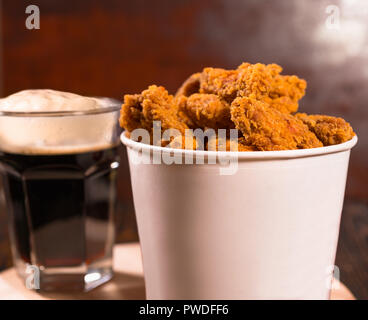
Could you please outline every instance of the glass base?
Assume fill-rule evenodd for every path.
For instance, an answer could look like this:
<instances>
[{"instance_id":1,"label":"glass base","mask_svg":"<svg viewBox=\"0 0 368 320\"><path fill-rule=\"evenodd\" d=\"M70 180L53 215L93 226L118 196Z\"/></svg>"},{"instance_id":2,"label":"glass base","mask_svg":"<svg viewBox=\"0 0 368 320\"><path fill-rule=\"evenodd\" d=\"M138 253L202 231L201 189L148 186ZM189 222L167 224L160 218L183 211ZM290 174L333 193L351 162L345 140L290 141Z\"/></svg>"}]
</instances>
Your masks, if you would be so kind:
<instances>
[{"instance_id":1,"label":"glass base","mask_svg":"<svg viewBox=\"0 0 368 320\"><path fill-rule=\"evenodd\" d=\"M102 266L98 268L86 268L86 266L62 268L46 268L40 267L40 268L30 265L18 260L15 266L18 274L23 280L26 287L31 290L35 290L41 292L87 292L109 281L113 276L113 271L111 267Z\"/></svg>"},{"instance_id":2,"label":"glass base","mask_svg":"<svg viewBox=\"0 0 368 320\"><path fill-rule=\"evenodd\" d=\"M40 274L40 287L37 291L52 292L80 292L82 291L87 292L109 281L113 277L113 273L112 269L100 269L96 270L91 270L85 274L44 274L42 271Z\"/></svg>"}]
</instances>

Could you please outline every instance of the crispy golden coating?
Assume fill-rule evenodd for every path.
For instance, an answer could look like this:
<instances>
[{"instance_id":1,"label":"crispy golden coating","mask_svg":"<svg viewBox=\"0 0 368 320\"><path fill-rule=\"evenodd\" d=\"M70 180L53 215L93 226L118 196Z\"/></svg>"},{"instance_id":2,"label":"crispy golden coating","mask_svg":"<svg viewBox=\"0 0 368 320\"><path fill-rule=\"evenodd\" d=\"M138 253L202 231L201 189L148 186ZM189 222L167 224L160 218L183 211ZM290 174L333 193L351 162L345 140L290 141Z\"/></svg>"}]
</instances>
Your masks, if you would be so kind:
<instances>
[{"instance_id":1,"label":"crispy golden coating","mask_svg":"<svg viewBox=\"0 0 368 320\"><path fill-rule=\"evenodd\" d=\"M200 83L200 93L216 94L221 98L229 103L236 97L238 89L237 88L236 83L238 75L238 70L227 70L219 68L205 68L201 74Z\"/></svg>"},{"instance_id":2,"label":"crispy golden coating","mask_svg":"<svg viewBox=\"0 0 368 320\"><path fill-rule=\"evenodd\" d=\"M188 127L179 117L179 109L172 95L169 95L167 91L162 87L151 85L148 89L143 91L141 94L131 95L125 95L120 115L120 125L130 132L138 128L142 128L152 132L153 126L153 121L161 121L162 131L169 129L176 129L183 133Z\"/></svg>"},{"instance_id":3,"label":"crispy golden coating","mask_svg":"<svg viewBox=\"0 0 368 320\"><path fill-rule=\"evenodd\" d=\"M266 65L259 63L253 65L248 63L243 63L235 70L228 70L217 68L205 68L200 77L200 93L210 93L215 94L230 103L237 97L254 95L257 100L265 101L266 103L282 112L288 112L286 113L296 112L298 108L298 101L304 96L306 87L306 81L295 76L288 76L280 75L282 68L276 64L272 64Z\"/></svg>"},{"instance_id":4,"label":"crispy golden coating","mask_svg":"<svg viewBox=\"0 0 368 320\"><path fill-rule=\"evenodd\" d=\"M248 142L244 136L242 136L238 138L238 150L241 151L258 151L258 150L255 146L251 145L250 146L250 142Z\"/></svg>"},{"instance_id":5,"label":"crispy golden coating","mask_svg":"<svg viewBox=\"0 0 368 320\"><path fill-rule=\"evenodd\" d=\"M180 107L184 112L190 119L192 124L193 122L196 127L202 128L206 128L223 129L234 128L234 124L232 122L230 118L230 106L227 102L220 99L217 95L211 94L193 94L186 99L185 103L181 103Z\"/></svg>"},{"instance_id":6,"label":"crispy golden coating","mask_svg":"<svg viewBox=\"0 0 368 320\"><path fill-rule=\"evenodd\" d=\"M241 140L238 140L238 151L241 152L258 151L258 149L254 146L243 144L242 145Z\"/></svg>"},{"instance_id":7,"label":"crispy golden coating","mask_svg":"<svg viewBox=\"0 0 368 320\"><path fill-rule=\"evenodd\" d=\"M290 76L278 75L274 77L272 84L272 89L268 95L273 99L281 97L289 97L293 101L297 102L299 100L305 95L305 90L307 85L305 80L301 79L294 75Z\"/></svg>"},{"instance_id":8,"label":"crispy golden coating","mask_svg":"<svg viewBox=\"0 0 368 320\"><path fill-rule=\"evenodd\" d=\"M178 97L183 96L187 97L195 93L199 93L200 83L201 73L194 73L196 74L192 74L188 79L187 78L181 86L177 91L174 97Z\"/></svg>"},{"instance_id":9,"label":"crispy golden coating","mask_svg":"<svg viewBox=\"0 0 368 320\"><path fill-rule=\"evenodd\" d=\"M253 65L246 63L244 63L237 68L238 76L235 86L236 84L238 92L237 96L245 96L254 95L258 100L262 99L268 95L272 89L272 85L274 80L274 77L280 73L282 69L278 65L274 64L266 65L259 63Z\"/></svg>"},{"instance_id":10,"label":"crispy golden coating","mask_svg":"<svg viewBox=\"0 0 368 320\"><path fill-rule=\"evenodd\" d=\"M295 76L289 76L277 75L273 80L269 94L267 98L262 100L270 104L270 106L275 108L282 112L295 113L298 109L298 102L305 94L305 90L307 85L305 80L299 78Z\"/></svg>"},{"instance_id":11,"label":"crispy golden coating","mask_svg":"<svg viewBox=\"0 0 368 320\"><path fill-rule=\"evenodd\" d=\"M298 108L298 101L304 96L306 87L306 81L295 76L286 76L280 75L282 68L276 64L272 64L266 65L258 63L257 64L248 66L248 68L240 72L239 80L239 92L238 96L255 96L256 99L266 102L272 107L287 113L296 112Z\"/></svg>"},{"instance_id":12,"label":"crispy golden coating","mask_svg":"<svg viewBox=\"0 0 368 320\"><path fill-rule=\"evenodd\" d=\"M271 107L278 110L279 111L285 113L292 113L297 111L299 106L298 107L298 102L294 102L290 97L284 96L277 98L273 99L268 96L267 96L260 100L266 103Z\"/></svg>"},{"instance_id":13,"label":"crispy golden coating","mask_svg":"<svg viewBox=\"0 0 368 320\"><path fill-rule=\"evenodd\" d=\"M236 140L232 140L228 138L224 139L217 136L214 136L208 140L208 142L206 145L206 150L211 151L237 151L242 152L257 151L256 147L245 144L243 139L241 138L240 138Z\"/></svg>"},{"instance_id":14,"label":"crispy golden coating","mask_svg":"<svg viewBox=\"0 0 368 320\"><path fill-rule=\"evenodd\" d=\"M258 97L262 97L268 94L272 80L272 76L275 64L269 67L259 63L252 65L248 63L243 63L235 70L227 70L219 68L205 68L200 79L200 93L211 93L219 96L230 103L238 96L246 96L253 93Z\"/></svg>"},{"instance_id":15,"label":"crispy golden coating","mask_svg":"<svg viewBox=\"0 0 368 320\"><path fill-rule=\"evenodd\" d=\"M188 97L184 96L185 95L181 95L174 98L174 102L178 107L178 114L179 120L183 122L190 128L196 128L196 124L195 123L187 113L186 108Z\"/></svg>"},{"instance_id":16,"label":"crispy golden coating","mask_svg":"<svg viewBox=\"0 0 368 320\"><path fill-rule=\"evenodd\" d=\"M195 136L188 134L185 136L177 136L172 139L169 144L166 145L166 147L177 149L181 149L196 150L197 148L197 144ZM164 143L161 144L164 145Z\"/></svg>"},{"instance_id":17,"label":"crispy golden coating","mask_svg":"<svg viewBox=\"0 0 368 320\"><path fill-rule=\"evenodd\" d=\"M353 138L355 134L352 128L348 122L341 118L323 115L308 115L304 113L299 113L295 115L295 116L306 124L312 132L314 132L320 141L322 141L323 145L326 146L338 144L348 141Z\"/></svg>"},{"instance_id":18,"label":"crispy golden coating","mask_svg":"<svg viewBox=\"0 0 368 320\"><path fill-rule=\"evenodd\" d=\"M303 122L289 114L281 112L269 106L265 103L254 98L256 97L241 97L234 100L231 106L231 118L235 125L243 134L247 142L262 151L300 149L309 148L322 147L322 144Z\"/></svg>"},{"instance_id":19,"label":"crispy golden coating","mask_svg":"<svg viewBox=\"0 0 368 320\"><path fill-rule=\"evenodd\" d=\"M210 150L225 150L230 151L236 144L239 151L258 151L312 148L342 143L351 139L355 135L350 125L342 119L327 116L299 114L293 115L298 109L299 100L305 95L306 81L295 76L281 75L282 68L276 64L258 64L243 63L237 69L229 70L218 68L205 68L202 72L193 74L183 83L173 98L164 88L153 85L139 94L125 96L120 118L120 124L129 133L138 128L148 129L152 143L156 143L153 139L153 121L161 121L162 134L168 129L177 129L170 132L172 136L158 140L158 144L174 148L184 148L189 149L196 148ZM220 138L219 132L204 140L191 136L184 137L187 129L215 129L226 129L226 137ZM234 140L230 140L230 131L233 127L239 129L239 135ZM179 132L182 136L176 136Z\"/></svg>"}]
</instances>

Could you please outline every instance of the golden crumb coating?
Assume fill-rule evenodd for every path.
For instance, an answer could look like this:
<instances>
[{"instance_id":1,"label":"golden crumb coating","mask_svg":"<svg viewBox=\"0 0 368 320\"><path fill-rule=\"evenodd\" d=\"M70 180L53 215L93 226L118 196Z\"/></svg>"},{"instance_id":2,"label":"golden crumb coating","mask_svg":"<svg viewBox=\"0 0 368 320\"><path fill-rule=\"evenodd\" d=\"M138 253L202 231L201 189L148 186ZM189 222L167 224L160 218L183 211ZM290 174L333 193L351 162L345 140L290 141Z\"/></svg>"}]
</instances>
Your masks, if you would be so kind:
<instances>
[{"instance_id":1,"label":"golden crumb coating","mask_svg":"<svg viewBox=\"0 0 368 320\"><path fill-rule=\"evenodd\" d=\"M193 94L189 97L188 97L185 104L181 106L186 114L191 120L195 125L196 127L205 128L223 129L234 128L234 126L230 118L230 105L225 101L220 99L217 95L211 94Z\"/></svg>"},{"instance_id":2,"label":"golden crumb coating","mask_svg":"<svg viewBox=\"0 0 368 320\"><path fill-rule=\"evenodd\" d=\"M185 135L181 136L177 136L172 139L171 139L170 143L169 143L165 146L169 148L179 149L196 150L197 146L196 136L195 138L195 136L188 133Z\"/></svg>"},{"instance_id":3,"label":"golden crumb coating","mask_svg":"<svg viewBox=\"0 0 368 320\"><path fill-rule=\"evenodd\" d=\"M276 64L263 65L265 64L256 63L258 64L248 66L248 68L240 72L239 82L239 92L238 96L255 96L256 99L266 102L272 107L277 109L282 112L290 113L298 111L298 101L304 96L306 87L306 81L295 76L288 76L280 75L282 68Z\"/></svg>"},{"instance_id":4,"label":"golden crumb coating","mask_svg":"<svg viewBox=\"0 0 368 320\"><path fill-rule=\"evenodd\" d=\"M306 81L295 76L290 76L280 75L282 68L276 64L269 64L267 65L259 63L255 64L243 63L235 70L228 70L217 68L205 68L200 77L200 93L210 93L215 94L230 103L237 97L249 96L251 95L255 96L257 100L265 101L266 103L282 112L290 113L298 111L298 101L304 96L306 87Z\"/></svg>"},{"instance_id":5,"label":"golden crumb coating","mask_svg":"<svg viewBox=\"0 0 368 320\"><path fill-rule=\"evenodd\" d=\"M236 83L238 75L238 70L227 70L219 68L205 68L201 74L200 83L200 93L216 94L217 95L224 100L230 103L236 97L237 93L237 88Z\"/></svg>"},{"instance_id":6,"label":"golden crumb coating","mask_svg":"<svg viewBox=\"0 0 368 320\"><path fill-rule=\"evenodd\" d=\"M281 97L288 97L292 100L296 102L302 98L305 94L307 84L305 80L301 79L294 75L290 76L281 75L277 75L274 79L272 83L272 89L268 95L273 99Z\"/></svg>"},{"instance_id":7,"label":"golden crumb coating","mask_svg":"<svg viewBox=\"0 0 368 320\"><path fill-rule=\"evenodd\" d=\"M172 95L169 95L165 88L152 85L140 94L132 95L125 95L120 115L120 125L128 131L130 132L138 128L142 128L152 132L153 126L153 121L161 121L161 125L162 131L169 129L176 129L183 133L188 127L184 122L179 119L179 109Z\"/></svg>"},{"instance_id":8,"label":"golden crumb coating","mask_svg":"<svg viewBox=\"0 0 368 320\"><path fill-rule=\"evenodd\" d=\"M306 85L307 87L306 81L295 76L289 76L277 75L273 80L269 94L269 96L262 100L270 104L270 106L275 108L282 112L295 113L298 109L298 101L305 95Z\"/></svg>"},{"instance_id":9,"label":"golden crumb coating","mask_svg":"<svg viewBox=\"0 0 368 320\"><path fill-rule=\"evenodd\" d=\"M232 102L231 107L231 118L235 125L242 133L248 143L263 151L298 149L321 147L324 146L303 122L289 114L281 112L269 106L265 103L254 98L256 97L239 97Z\"/></svg>"},{"instance_id":10,"label":"golden crumb coating","mask_svg":"<svg viewBox=\"0 0 368 320\"><path fill-rule=\"evenodd\" d=\"M175 95L175 97L183 96L187 97L195 93L199 93L201 73L194 73L196 74L192 74L189 78L188 77L177 91Z\"/></svg>"},{"instance_id":11,"label":"golden crumb coating","mask_svg":"<svg viewBox=\"0 0 368 320\"><path fill-rule=\"evenodd\" d=\"M244 143L244 140L241 138L234 140L227 138L220 137L216 136L212 136L208 141L206 145L206 150L211 151L237 151L242 152L257 151L257 150L254 146L250 146Z\"/></svg>"},{"instance_id":12,"label":"golden crumb coating","mask_svg":"<svg viewBox=\"0 0 368 320\"><path fill-rule=\"evenodd\" d=\"M241 152L258 151L258 150L255 146L244 144L241 143L241 140L238 140L238 151Z\"/></svg>"},{"instance_id":13,"label":"golden crumb coating","mask_svg":"<svg viewBox=\"0 0 368 320\"><path fill-rule=\"evenodd\" d=\"M251 145L249 141L243 136L242 136L238 138L238 147L239 151L258 151L258 150L255 146Z\"/></svg>"},{"instance_id":14,"label":"golden crumb coating","mask_svg":"<svg viewBox=\"0 0 368 320\"><path fill-rule=\"evenodd\" d=\"M185 95L181 95L174 98L174 104L178 106L178 114L179 120L183 122L190 128L196 128L196 124L195 123L187 113L186 107L187 103L188 97L184 96Z\"/></svg>"},{"instance_id":15,"label":"golden crumb coating","mask_svg":"<svg viewBox=\"0 0 368 320\"><path fill-rule=\"evenodd\" d=\"M306 124L312 132L314 132L320 141L326 146L338 144L348 141L353 138L355 134L352 128L348 122L341 118L331 116L321 115L308 115L304 113L299 113L295 115L295 116Z\"/></svg>"},{"instance_id":16,"label":"golden crumb coating","mask_svg":"<svg viewBox=\"0 0 368 320\"><path fill-rule=\"evenodd\" d=\"M237 151L241 152L248 151L257 151L257 149L253 146L249 146L243 143L240 139L236 140L232 140L227 138L222 138L215 136L211 138L207 142L206 146L206 150L211 151Z\"/></svg>"},{"instance_id":17,"label":"golden crumb coating","mask_svg":"<svg viewBox=\"0 0 368 320\"><path fill-rule=\"evenodd\" d=\"M282 69L278 65L274 64L266 65L259 63L253 65L246 63L244 63L238 67L238 77L236 83L237 88L238 92L237 96L245 96L254 95L257 99L261 99L268 95L272 88L274 77L280 73Z\"/></svg>"},{"instance_id":18,"label":"golden crumb coating","mask_svg":"<svg viewBox=\"0 0 368 320\"><path fill-rule=\"evenodd\" d=\"M243 63L235 69L228 70L220 68L205 68L200 72L192 74L177 91L175 97L171 95L162 87L152 85L140 94L130 95L125 95L121 111L120 124L126 131L128 135L135 129L142 128L148 130L152 143L173 148L216 150L225 150L229 151L236 146L239 151L260 151L298 149L319 147L342 143L351 139L355 134L349 123L342 119L323 115L307 115L303 113L297 113L300 99L304 96L307 85L306 81L293 75L282 75L282 67L276 64L248 63ZM215 130L214 134L203 141L195 136L185 136L187 129ZM161 121L161 134L170 129L177 129L169 132L171 136L166 135L160 138L153 135L153 121ZM230 129L237 128L240 135L230 138ZM218 129L226 129L224 137L219 134Z\"/></svg>"}]
</instances>

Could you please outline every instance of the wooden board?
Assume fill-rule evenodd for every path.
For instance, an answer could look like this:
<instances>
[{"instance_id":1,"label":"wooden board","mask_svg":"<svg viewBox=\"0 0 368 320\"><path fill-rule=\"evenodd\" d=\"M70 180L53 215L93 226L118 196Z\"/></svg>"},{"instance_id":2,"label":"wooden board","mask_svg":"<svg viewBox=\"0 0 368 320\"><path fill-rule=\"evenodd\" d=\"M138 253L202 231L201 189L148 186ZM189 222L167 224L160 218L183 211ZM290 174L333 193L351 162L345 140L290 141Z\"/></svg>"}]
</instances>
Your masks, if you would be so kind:
<instances>
[{"instance_id":1,"label":"wooden board","mask_svg":"<svg viewBox=\"0 0 368 320\"><path fill-rule=\"evenodd\" d=\"M140 248L138 243L131 243L129 244L120 244L115 246L114 253L114 266L115 274L113 280L98 288L87 293L75 293L71 294L59 293L44 293L40 294L34 291L26 289L20 278L16 274L14 268L12 268L0 273L0 299L31 299L35 300L64 299L132 299L145 299L145 294L143 273ZM354 296L343 284L336 282L334 286L339 288L333 290L331 297L334 300L355 300Z\"/></svg>"}]
</instances>

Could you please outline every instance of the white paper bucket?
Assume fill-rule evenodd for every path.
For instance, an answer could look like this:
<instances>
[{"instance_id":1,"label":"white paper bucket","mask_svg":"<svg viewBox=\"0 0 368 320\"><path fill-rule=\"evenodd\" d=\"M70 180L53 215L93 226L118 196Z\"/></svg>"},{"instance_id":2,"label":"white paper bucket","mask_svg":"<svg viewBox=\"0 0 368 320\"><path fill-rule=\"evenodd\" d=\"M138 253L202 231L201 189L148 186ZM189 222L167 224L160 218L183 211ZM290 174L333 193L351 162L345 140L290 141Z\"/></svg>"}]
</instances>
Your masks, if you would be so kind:
<instances>
[{"instance_id":1,"label":"white paper bucket","mask_svg":"<svg viewBox=\"0 0 368 320\"><path fill-rule=\"evenodd\" d=\"M321 148L297 150L258 152L216 152L179 150L179 157L194 155L213 156L220 160L230 156L237 157L237 170L231 175L220 173L221 164L146 164L147 152L158 151L166 155L174 150L135 142L122 134L121 141L127 146L135 207L142 250L147 299L328 299L334 263L349 160L350 150L357 142L357 137L343 144Z\"/></svg>"}]
</instances>

